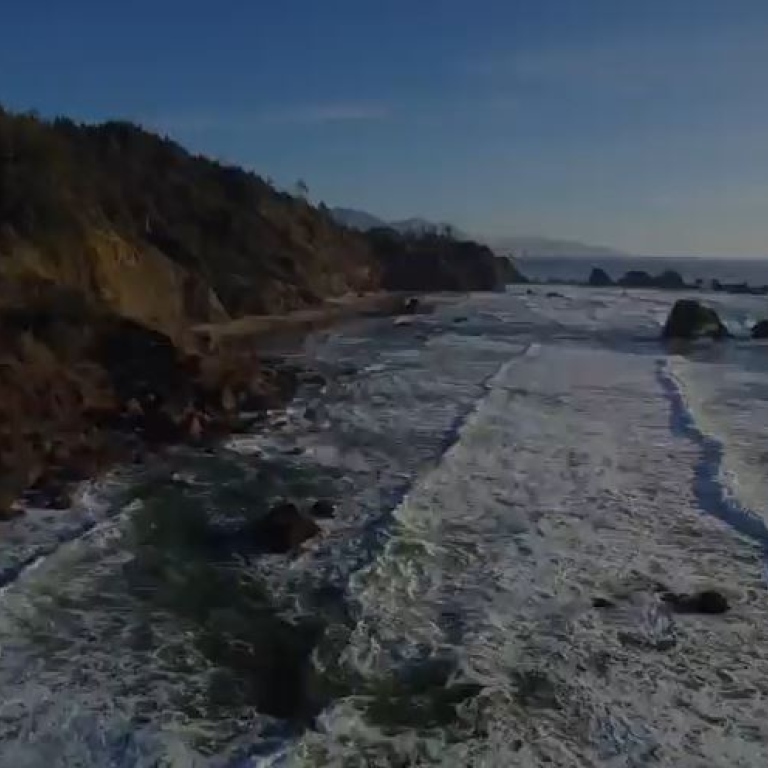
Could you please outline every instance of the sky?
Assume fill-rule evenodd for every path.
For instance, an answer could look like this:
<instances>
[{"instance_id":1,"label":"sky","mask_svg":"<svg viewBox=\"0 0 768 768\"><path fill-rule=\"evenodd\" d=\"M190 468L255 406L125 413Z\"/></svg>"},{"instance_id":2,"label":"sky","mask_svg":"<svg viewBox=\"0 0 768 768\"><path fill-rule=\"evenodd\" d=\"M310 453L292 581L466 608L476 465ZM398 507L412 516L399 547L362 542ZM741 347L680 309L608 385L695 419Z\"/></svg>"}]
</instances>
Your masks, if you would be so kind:
<instances>
[{"instance_id":1,"label":"sky","mask_svg":"<svg viewBox=\"0 0 768 768\"><path fill-rule=\"evenodd\" d=\"M313 200L363 209L388 219L423 216L484 236L533 235L566 238L613 246L636 254L768 256L768 2L764 0L236 0L132 0L128 2L27 0L5 5L0 26L0 102L8 109L67 115L86 122L125 117L168 135L193 150L253 169L288 189L305 179Z\"/></svg>"}]
</instances>

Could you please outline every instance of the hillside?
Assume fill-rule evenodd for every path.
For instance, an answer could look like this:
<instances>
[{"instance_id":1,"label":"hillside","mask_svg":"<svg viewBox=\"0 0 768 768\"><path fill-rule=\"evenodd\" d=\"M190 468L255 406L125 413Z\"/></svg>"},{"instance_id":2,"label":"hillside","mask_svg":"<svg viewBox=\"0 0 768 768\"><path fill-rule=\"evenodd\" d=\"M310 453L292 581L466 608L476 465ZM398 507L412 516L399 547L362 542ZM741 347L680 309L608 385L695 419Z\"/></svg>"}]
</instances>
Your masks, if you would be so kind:
<instances>
[{"instance_id":1,"label":"hillside","mask_svg":"<svg viewBox=\"0 0 768 768\"><path fill-rule=\"evenodd\" d=\"M0 268L3 284L21 277L44 280L71 287L93 301L102 302L133 318L171 332L191 320L210 320L234 314L283 311L320 301L323 295L375 288L378 282L376 265L363 238L333 223L328 216L301 200L277 192L256 175L190 154L176 144L130 124L114 122L89 127L61 119L47 124L31 117L0 113Z\"/></svg>"},{"instance_id":2,"label":"hillside","mask_svg":"<svg viewBox=\"0 0 768 768\"><path fill-rule=\"evenodd\" d=\"M292 310L324 306L328 298L377 291L496 290L518 275L512 265L478 244L420 234L363 233L336 223L326 209L279 192L255 174L191 154L174 142L122 121L83 126L62 118L48 123L32 116L0 112L0 517L16 513L15 499L23 493L38 506L67 507L70 487L114 458L142 461L145 451L176 440L207 441L237 425L239 411L258 411L291 396L292 384L280 371L264 367L250 351L228 349L213 343L203 349L191 331L202 324L215 329L248 315L277 316Z\"/></svg>"}]
</instances>

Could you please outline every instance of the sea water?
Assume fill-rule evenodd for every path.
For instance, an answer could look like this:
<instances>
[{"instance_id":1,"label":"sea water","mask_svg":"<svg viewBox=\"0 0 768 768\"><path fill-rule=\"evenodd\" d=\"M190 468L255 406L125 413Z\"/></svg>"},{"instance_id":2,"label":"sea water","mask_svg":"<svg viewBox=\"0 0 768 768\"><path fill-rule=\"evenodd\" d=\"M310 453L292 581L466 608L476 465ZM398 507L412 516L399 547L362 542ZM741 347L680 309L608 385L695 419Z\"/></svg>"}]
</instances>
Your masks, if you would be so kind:
<instances>
[{"instance_id":1,"label":"sea water","mask_svg":"<svg viewBox=\"0 0 768 768\"><path fill-rule=\"evenodd\" d=\"M234 437L213 455L182 448L170 453L145 477L124 477L82 499L76 511L5 523L0 561L16 564L16 551L41 555L13 575L0 598L0 766L576 766L762 766L768 764L768 609L764 568L768 517L768 347L747 337L751 322L768 314L762 297L706 296L737 338L670 351L658 336L675 294L565 287L555 297L521 287L504 294L474 295L448 302L406 324L370 319L310 337L303 354L328 380L305 388L290 408L250 434ZM338 513L298 557L201 550L190 531L200 523L231 527L279 497L337 499ZM672 614L659 594L713 586L727 594L733 610L717 617ZM71 519L94 521L81 531Z\"/></svg>"}]
</instances>

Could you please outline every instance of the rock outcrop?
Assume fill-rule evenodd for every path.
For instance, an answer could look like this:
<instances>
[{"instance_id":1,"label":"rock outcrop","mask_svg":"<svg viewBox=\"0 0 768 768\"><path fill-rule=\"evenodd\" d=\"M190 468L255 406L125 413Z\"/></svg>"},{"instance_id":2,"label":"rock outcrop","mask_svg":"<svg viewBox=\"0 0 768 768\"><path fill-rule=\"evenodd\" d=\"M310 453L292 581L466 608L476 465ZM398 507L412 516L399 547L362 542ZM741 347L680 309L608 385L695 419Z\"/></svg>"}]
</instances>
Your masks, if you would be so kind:
<instances>
[{"instance_id":1,"label":"rock outcrop","mask_svg":"<svg viewBox=\"0 0 768 768\"><path fill-rule=\"evenodd\" d=\"M425 234L405 235L384 229L370 230L368 235L381 270L383 287L390 291L502 291L507 283L525 281L510 260L495 255L488 247L472 241L461 241L439 234Z\"/></svg>"},{"instance_id":2,"label":"rock outcrop","mask_svg":"<svg viewBox=\"0 0 768 768\"><path fill-rule=\"evenodd\" d=\"M729 336L729 332L713 309L705 306L696 300L682 299L675 303L665 324L662 335L666 339L693 339L703 337L722 339Z\"/></svg>"},{"instance_id":3,"label":"rock outcrop","mask_svg":"<svg viewBox=\"0 0 768 768\"><path fill-rule=\"evenodd\" d=\"M593 268L588 279L588 285L595 287L608 287L614 285L613 281L606 271L600 268Z\"/></svg>"},{"instance_id":4,"label":"rock outcrop","mask_svg":"<svg viewBox=\"0 0 768 768\"><path fill-rule=\"evenodd\" d=\"M252 521L247 528L247 536L256 546L274 554L285 554L297 551L303 543L317 535L321 529L312 517L299 510L297 506L289 501L277 505L268 512L265 517Z\"/></svg>"},{"instance_id":5,"label":"rock outcrop","mask_svg":"<svg viewBox=\"0 0 768 768\"><path fill-rule=\"evenodd\" d=\"M711 589L706 589L692 594L667 592L662 595L662 599L677 613L715 615L726 613L731 609L728 600L721 592Z\"/></svg>"},{"instance_id":6,"label":"rock outcrop","mask_svg":"<svg viewBox=\"0 0 768 768\"><path fill-rule=\"evenodd\" d=\"M655 276L644 271L636 270L630 270L619 279L617 284L622 287L629 288L638 288L672 290L680 290L687 287L684 280L680 274L673 270L667 270Z\"/></svg>"}]
</instances>

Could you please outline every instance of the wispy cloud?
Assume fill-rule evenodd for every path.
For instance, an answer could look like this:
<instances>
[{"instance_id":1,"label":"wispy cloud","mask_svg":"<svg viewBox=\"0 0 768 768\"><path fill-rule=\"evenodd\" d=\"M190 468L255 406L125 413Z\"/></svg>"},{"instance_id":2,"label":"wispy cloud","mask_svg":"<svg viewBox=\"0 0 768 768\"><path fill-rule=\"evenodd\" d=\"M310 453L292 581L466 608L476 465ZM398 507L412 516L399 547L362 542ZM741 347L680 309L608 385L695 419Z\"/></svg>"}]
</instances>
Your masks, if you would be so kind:
<instances>
[{"instance_id":1,"label":"wispy cloud","mask_svg":"<svg viewBox=\"0 0 768 768\"><path fill-rule=\"evenodd\" d=\"M572 91L594 91L628 95L659 90L684 89L706 90L761 85L768 62L768 49L765 45L764 30L733 29L692 33L684 37L670 33L618 37L591 43L584 42L555 48L529 48L466 62L466 73L488 81L520 86L565 87Z\"/></svg>"},{"instance_id":2,"label":"wispy cloud","mask_svg":"<svg viewBox=\"0 0 768 768\"><path fill-rule=\"evenodd\" d=\"M334 102L276 106L253 112L234 114L224 112L220 113L164 115L149 117L141 121L150 126L169 131L200 132L221 131L231 133L246 133L271 125L300 126L312 126L359 122L375 122L389 119L395 113L390 105L384 102L366 101L364 102Z\"/></svg>"}]
</instances>

